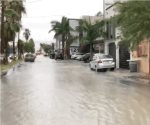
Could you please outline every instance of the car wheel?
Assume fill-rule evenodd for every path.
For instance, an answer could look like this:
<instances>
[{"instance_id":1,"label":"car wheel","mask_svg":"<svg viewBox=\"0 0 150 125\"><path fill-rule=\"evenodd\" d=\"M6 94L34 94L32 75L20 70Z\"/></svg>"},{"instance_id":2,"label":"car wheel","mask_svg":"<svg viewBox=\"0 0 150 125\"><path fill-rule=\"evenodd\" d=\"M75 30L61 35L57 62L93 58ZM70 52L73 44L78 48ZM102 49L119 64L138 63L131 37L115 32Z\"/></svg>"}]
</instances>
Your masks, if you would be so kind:
<instances>
[{"instance_id":1,"label":"car wheel","mask_svg":"<svg viewBox=\"0 0 150 125\"><path fill-rule=\"evenodd\" d=\"M93 70L93 67L92 69L91 64L89 64L90 69Z\"/></svg>"},{"instance_id":2,"label":"car wheel","mask_svg":"<svg viewBox=\"0 0 150 125\"><path fill-rule=\"evenodd\" d=\"M109 70L114 71L115 68L112 68Z\"/></svg>"},{"instance_id":3,"label":"car wheel","mask_svg":"<svg viewBox=\"0 0 150 125\"><path fill-rule=\"evenodd\" d=\"M106 72L108 70L104 68L103 71L104 72Z\"/></svg>"}]
</instances>

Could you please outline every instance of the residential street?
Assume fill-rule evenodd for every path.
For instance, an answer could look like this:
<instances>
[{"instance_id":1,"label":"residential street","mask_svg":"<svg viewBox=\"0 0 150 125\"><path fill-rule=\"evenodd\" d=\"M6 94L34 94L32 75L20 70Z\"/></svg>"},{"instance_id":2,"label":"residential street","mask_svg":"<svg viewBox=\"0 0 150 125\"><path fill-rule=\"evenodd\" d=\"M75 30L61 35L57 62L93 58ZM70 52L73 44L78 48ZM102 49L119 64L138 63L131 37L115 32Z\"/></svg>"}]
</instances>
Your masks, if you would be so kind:
<instances>
[{"instance_id":1,"label":"residential street","mask_svg":"<svg viewBox=\"0 0 150 125\"><path fill-rule=\"evenodd\" d=\"M88 64L83 63L78 61L57 61L53 60L48 57L38 56L34 63L25 62L20 66L11 71L5 76L1 80L1 107L2 125L150 125L150 85L133 79L122 78L116 75L113 75L114 73L110 71L97 73L89 69Z\"/></svg>"}]
</instances>

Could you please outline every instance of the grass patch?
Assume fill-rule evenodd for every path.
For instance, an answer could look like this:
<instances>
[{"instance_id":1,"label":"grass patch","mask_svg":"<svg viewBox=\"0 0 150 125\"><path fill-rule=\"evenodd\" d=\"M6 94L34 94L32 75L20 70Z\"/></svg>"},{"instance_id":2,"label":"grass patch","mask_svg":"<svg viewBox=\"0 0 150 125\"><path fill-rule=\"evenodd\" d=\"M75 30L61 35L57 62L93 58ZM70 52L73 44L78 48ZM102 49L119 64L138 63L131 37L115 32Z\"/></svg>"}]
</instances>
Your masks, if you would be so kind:
<instances>
[{"instance_id":1,"label":"grass patch","mask_svg":"<svg viewBox=\"0 0 150 125\"><path fill-rule=\"evenodd\" d=\"M4 64L0 64L0 72L7 70L11 68L17 64L23 61L21 60L14 60L16 61L12 61L12 62L5 65Z\"/></svg>"}]
</instances>

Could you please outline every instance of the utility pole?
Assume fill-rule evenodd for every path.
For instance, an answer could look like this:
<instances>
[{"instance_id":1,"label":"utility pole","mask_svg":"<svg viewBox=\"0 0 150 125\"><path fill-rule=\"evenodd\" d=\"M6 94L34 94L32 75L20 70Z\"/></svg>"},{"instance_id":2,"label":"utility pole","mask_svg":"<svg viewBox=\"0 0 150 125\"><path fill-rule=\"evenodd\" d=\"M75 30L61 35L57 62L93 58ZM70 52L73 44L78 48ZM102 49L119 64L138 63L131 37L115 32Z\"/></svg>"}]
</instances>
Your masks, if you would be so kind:
<instances>
[{"instance_id":1,"label":"utility pole","mask_svg":"<svg viewBox=\"0 0 150 125\"><path fill-rule=\"evenodd\" d=\"M1 54L5 53L4 52L4 45L5 47L4 43L5 45L4 40L4 13L5 5L4 0L2 0L1 3Z\"/></svg>"}]
</instances>

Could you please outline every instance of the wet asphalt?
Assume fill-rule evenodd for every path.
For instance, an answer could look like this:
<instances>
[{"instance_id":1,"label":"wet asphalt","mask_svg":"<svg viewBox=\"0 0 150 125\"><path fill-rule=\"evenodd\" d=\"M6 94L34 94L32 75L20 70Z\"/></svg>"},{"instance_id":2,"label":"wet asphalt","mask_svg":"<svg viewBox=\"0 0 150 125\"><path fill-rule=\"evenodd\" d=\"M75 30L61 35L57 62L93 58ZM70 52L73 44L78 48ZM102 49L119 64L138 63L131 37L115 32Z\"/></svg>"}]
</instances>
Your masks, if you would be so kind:
<instances>
[{"instance_id":1,"label":"wet asphalt","mask_svg":"<svg viewBox=\"0 0 150 125\"><path fill-rule=\"evenodd\" d=\"M110 75L114 73L105 72L101 72L97 73L89 69L87 64L81 62L75 61L57 61L47 58L49 57L38 56L34 63L27 62L23 63L16 68L9 71L7 75L1 78L1 125L150 125L150 85L137 80L130 80L126 78L122 78L116 75Z\"/></svg>"}]
</instances>

